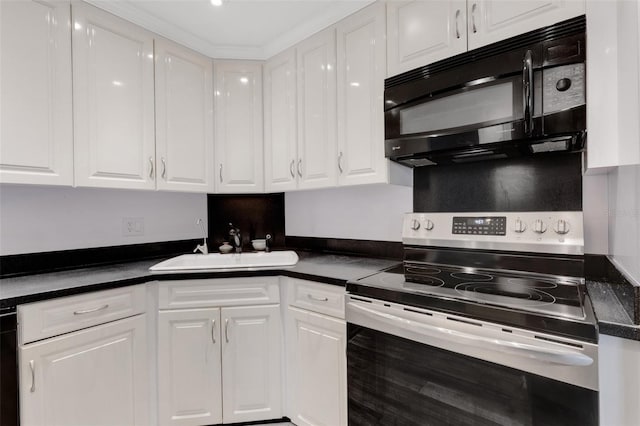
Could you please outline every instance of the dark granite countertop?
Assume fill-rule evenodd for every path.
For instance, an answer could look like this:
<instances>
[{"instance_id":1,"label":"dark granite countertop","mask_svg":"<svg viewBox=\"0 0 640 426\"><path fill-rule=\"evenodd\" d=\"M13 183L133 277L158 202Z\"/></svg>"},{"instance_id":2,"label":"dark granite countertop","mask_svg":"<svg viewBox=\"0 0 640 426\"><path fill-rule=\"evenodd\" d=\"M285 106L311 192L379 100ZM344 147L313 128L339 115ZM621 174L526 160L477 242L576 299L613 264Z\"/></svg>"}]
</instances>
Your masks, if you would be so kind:
<instances>
[{"instance_id":1,"label":"dark granite countertop","mask_svg":"<svg viewBox=\"0 0 640 426\"><path fill-rule=\"evenodd\" d=\"M220 278L239 276L280 275L344 286L348 280L366 276L399 263L399 260L379 259L355 256L302 252L298 252L300 260L294 267L271 270L205 272L170 274L151 273L147 268L167 258L131 262L20 276L0 279L0 309L12 308L19 304L93 291L166 279L187 279Z\"/></svg>"},{"instance_id":2,"label":"dark granite countertop","mask_svg":"<svg viewBox=\"0 0 640 426\"><path fill-rule=\"evenodd\" d=\"M640 341L640 326L634 324L632 319L615 292L613 287L617 284L600 281L587 280L586 283L588 293L592 302L593 308L598 322L599 332L602 334Z\"/></svg>"}]
</instances>

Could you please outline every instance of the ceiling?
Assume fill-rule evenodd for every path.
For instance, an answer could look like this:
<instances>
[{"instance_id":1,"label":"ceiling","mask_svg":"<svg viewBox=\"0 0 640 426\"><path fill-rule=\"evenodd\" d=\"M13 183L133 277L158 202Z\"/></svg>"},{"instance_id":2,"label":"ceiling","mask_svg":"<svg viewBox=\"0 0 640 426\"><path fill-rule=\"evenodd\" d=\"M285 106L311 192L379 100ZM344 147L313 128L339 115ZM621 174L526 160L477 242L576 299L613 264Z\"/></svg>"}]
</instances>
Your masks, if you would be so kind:
<instances>
[{"instance_id":1,"label":"ceiling","mask_svg":"<svg viewBox=\"0 0 640 426\"><path fill-rule=\"evenodd\" d=\"M223 0L222 6L212 6L209 0L85 0L88 2L147 29L193 49L213 58L248 59L266 59L373 2L368 0Z\"/></svg>"}]
</instances>

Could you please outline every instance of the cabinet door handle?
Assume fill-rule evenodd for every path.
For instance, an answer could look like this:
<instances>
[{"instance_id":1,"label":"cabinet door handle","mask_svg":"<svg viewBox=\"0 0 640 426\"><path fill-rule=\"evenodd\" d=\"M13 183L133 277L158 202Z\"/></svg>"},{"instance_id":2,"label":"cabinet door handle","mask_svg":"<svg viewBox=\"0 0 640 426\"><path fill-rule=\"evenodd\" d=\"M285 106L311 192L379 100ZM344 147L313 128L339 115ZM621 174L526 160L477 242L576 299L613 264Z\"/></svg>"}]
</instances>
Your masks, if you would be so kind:
<instances>
[{"instance_id":1,"label":"cabinet door handle","mask_svg":"<svg viewBox=\"0 0 640 426\"><path fill-rule=\"evenodd\" d=\"M31 382L30 392L33 393L34 393L36 389L35 386L35 361L30 359L29 364L31 372Z\"/></svg>"},{"instance_id":2,"label":"cabinet door handle","mask_svg":"<svg viewBox=\"0 0 640 426\"><path fill-rule=\"evenodd\" d=\"M341 151L339 152L338 161L338 167L340 174L343 174L343 170L342 163L343 152Z\"/></svg>"},{"instance_id":3,"label":"cabinet door handle","mask_svg":"<svg viewBox=\"0 0 640 426\"><path fill-rule=\"evenodd\" d=\"M164 157L162 157L161 160L163 167L163 168L162 172L161 177L166 180L166 162Z\"/></svg>"},{"instance_id":4,"label":"cabinet door handle","mask_svg":"<svg viewBox=\"0 0 640 426\"><path fill-rule=\"evenodd\" d=\"M455 15L455 28L456 38L459 39L460 39L459 22L459 18L461 14L461 13L460 9L457 9Z\"/></svg>"},{"instance_id":5,"label":"cabinet door handle","mask_svg":"<svg viewBox=\"0 0 640 426\"><path fill-rule=\"evenodd\" d=\"M149 174L149 178L153 179L154 177L154 168L153 157L149 157L150 170Z\"/></svg>"},{"instance_id":6,"label":"cabinet door handle","mask_svg":"<svg viewBox=\"0 0 640 426\"><path fill-rule=\"evenodd\" d=\"M220 163L219 170L219 177L220 183L223 183L223 167L222 163Z\"/></svg>"},{"instance_id":7,"label":"cabinet door handle","mask_svg":"<svg viewBox=\"0 0 640 426\"><path fill-rule=\"evenodd\" d=\"M295 179L295 170L294 172L295 159L293 159L290 164L290 171L291 177Z\"/></svg>"},{"instance_id":8,"label":"cabinet door handle","mask_svg":"<svg viewBox=\"0 0 640 426\"><path fill-rule=\"evenodd\" d=\"M472 6L471 11L472 30L473 33L477 33L477 29L475 19L475 13L477 8L477 4L475 2Z\"/></svg>"},{"instance_id":9,"label":"cabinet door handle","mask_svg":"<svg viewBox=\"0 0 640 426\"><path fill-rule=\"evenodd\" d=\"M215 334L216 320L214 319L212 319L211 335L212 343L216 345Z\"/></svg>"},{"instance_id":10,"label":"cabinet door handle","mask_svg":"<svg viewBox=\"0 0 640 426\"><path fill-rule=\"evenodd\" d=\"M313 294L308 294L308 298L315 301L326 302L329 300L327 297L318 297L311 295Z\"/></svg>"},{"instance_id":11,"label":"cabinet door handle","mask_svg":"<svg viewBox=\"0 0 640 426\"><path fill-rule=\"evenodd\" d=\"M302 179L303 174L302 173L302 159L299 159L298 161L297 170L298 174Z\"/></svg>"},{"instance_id":12,"label":"cabinet door handle","mask_svg":"<svg viewBox=\"0 0 640 426\"><path fill-rule=\"evenodd\" d=\"M74 311L73 315L80 315L92 313L103 310L107 309L109 307L109 303L98 307L82 310Z\"/></svg>"},{"instance_id":13,"label":"cabinet door handle","mask_svg":"<svg viewBox=\"0 0 640 426\"><path fill-rule=\"evenodd\" d=\"M228 332L229 328L229 318L225 319L225 339L226 343L229 343L229 336Z\"/></svg>"}]
</instances>

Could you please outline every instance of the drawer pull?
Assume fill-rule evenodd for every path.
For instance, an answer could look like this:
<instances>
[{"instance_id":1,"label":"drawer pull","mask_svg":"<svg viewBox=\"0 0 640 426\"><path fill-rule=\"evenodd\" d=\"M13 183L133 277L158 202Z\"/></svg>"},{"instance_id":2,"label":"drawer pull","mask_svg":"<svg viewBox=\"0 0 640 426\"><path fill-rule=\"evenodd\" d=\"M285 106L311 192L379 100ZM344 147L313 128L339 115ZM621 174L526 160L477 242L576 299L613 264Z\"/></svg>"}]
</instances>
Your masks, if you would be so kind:
<instances>
[{"instance_id":1,"label":"drawer pull","mask_svg":"<svg viewBox=\"0 0 640 426\"><path fill-rule=\"evenodd\" d=\"M105 305L99 307L83 310L74 311L74 315L80 315L87 314L103 310L107 309L109 306L109 304L105 304Z\"/></svg>"},{"instance_id":2,"label":"drawer pull","mask_svg":"<svg viewBox=\"0 0 640 426\"><path fill-rule=\"evenodd\" d=\"M32 384L31 382L30 392L33 393L35 392L35 361L30 359L29 364L31 372L31 378Z\"/></svg>"},{"instance_id":3,"label":"drawer pull","mask_svg":"<svg viewBox=\"0 0 640 426\"><path fill-rule=\"evenodd\" d=\"M315 301L326 302L329 300L327 297L316 297L311 294L308 294L308 298Z\"/></svg>"}]
</instances>

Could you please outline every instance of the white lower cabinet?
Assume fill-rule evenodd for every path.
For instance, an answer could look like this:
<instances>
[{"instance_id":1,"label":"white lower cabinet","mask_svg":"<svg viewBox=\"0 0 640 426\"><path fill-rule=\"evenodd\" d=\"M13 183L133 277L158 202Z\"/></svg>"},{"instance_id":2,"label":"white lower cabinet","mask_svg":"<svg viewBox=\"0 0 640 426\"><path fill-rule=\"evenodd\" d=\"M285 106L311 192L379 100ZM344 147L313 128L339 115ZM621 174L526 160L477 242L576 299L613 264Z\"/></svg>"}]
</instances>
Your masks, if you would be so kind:
<instances>
[{"instance_id":1,"label":"white lower cabinet","mask_svg":"<svg viewBox=\"0 0 640 426\"><path fill-rule=\"evenodd\" d=\"M146 341L146 320L143 314L37 342L24 345L19 348L20 394L20 407L21 425L79 425L148 425L148 389Z\"/></svg>"},{"instance_id":2,"label":"white lower cabinet","mask_svg":"<svg viewBox=\"0 0 640 426\"><path fill-rule=\"evenodd\" d=\"M342 426L347 424L346 323L344 319L344 287L287 278L288 307L286 311L287 323L287 357L288 415L297 426Z\"/></svg>"},{"instance_id":3,"label":"white lower cabinet","mask_svg":"<svg viewBox=\"0 0 640 426\"><path fill-rule=\"evenodd\" d=\"M220 308L161 311L158 317L158 366L159 417L161 423L187 426L192 425L217 424L222 422L221 365Z\"/></svg>"},{"instance_id":4,"label":"white lower cabinet","mask_svg":"<svg viewBox=\"0 0 640 426\"><path fill-rule=\"evenodd\" d=\"M189 426L269 420L282 417L282 332L277 277L240 278L176 281L159 283L158 350L158 388L159 424ZM165 309L178 306L182 309ZM194 296L190 300L186 294Z\"/></svg>"},{"instance_id":5,"label":"white lower cabinet","mask_svg":"<svg viewBox=\"0 0 640 426\"><path fill-rule=\"evenodd\" d=\"M280 310L278 305L262 306L232 307L222 309L221 314L224 335L222 347L222 381L223 403L223 423L245 422L278 418L282 416L281 385L281 331Z\"/></svg>"}]
</instances>

